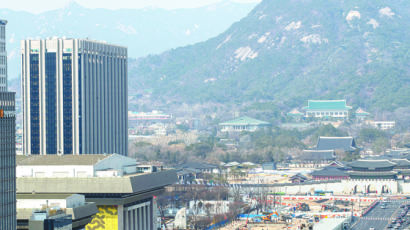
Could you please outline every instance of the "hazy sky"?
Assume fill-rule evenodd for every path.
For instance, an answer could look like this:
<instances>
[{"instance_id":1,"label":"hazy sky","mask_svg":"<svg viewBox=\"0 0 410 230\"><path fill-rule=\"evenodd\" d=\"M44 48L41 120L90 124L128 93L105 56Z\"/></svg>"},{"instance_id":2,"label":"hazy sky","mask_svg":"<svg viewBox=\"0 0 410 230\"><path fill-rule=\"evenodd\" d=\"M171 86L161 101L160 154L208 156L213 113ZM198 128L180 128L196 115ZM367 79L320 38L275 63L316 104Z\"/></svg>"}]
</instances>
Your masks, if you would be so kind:
<instances>
[{"instance_id":1,"label":"hazy sky","mask_svg":"<svg viewBox=\"0 0 410 230\"><path fill-rule=\"evenodd\" d=\"M74 1L87 8L106 8L110 9L129 8L133 8L156 7L169 9L182 8L193 8L206 5L223 1L244 2L259 2L262 0L76 0ZM19 10L28 11L34 13L38 13L54 9L61 8L67 5L71 0L0 0L0 8L7 8L15 10Z\"/></svg>"}]
</instances>

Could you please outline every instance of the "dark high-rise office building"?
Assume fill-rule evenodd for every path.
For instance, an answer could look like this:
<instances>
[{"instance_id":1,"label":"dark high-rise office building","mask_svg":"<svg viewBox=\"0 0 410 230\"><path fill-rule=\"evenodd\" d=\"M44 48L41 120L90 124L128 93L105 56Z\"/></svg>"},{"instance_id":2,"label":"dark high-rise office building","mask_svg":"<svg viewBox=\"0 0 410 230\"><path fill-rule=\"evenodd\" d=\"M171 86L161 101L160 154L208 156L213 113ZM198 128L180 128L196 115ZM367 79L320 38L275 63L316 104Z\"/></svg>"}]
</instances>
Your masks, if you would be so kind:
<instances>
[{"instance_id":1,"label":"dark high-rise office building","mask_svg":"<svg viewBox=\"0 0 410 230\"><path fill-rule=\"evenodd\" d=\"M43 40L23 40L21 44L22 66L23 130L23 151L24 155L39 154L92 154L115 153L127 156L128 143L127 68L127 48L100 42L84 39L47 39Z\"/></svg>"},{"instance_id":2,"label":"dark high-rise office building","mask_svg":"<svg viewBox=\"0 0 410 230\"><path fill-rule=\"evenodd\" d=\"M0 18L0 92L8 91L7 90L7 61L6 42L6 27L7 21L5 20L1 20Z\"/></svg>"},{"instance_id":3,"label":"dark high-rise office building","mask_svg":"<svg viewBox=\"0 0 410 230\"><path fill-rule=\"evenodd\" d=\"M16 169L15 156L16 151L15 142L15 120L16 122L15 113L15 93L11 92L7 92L7 58L5 46L5 28L8 21L0 20L0 230L11 230L16 229L16 190L15 167Z\"/></svg>"}]
</instances>

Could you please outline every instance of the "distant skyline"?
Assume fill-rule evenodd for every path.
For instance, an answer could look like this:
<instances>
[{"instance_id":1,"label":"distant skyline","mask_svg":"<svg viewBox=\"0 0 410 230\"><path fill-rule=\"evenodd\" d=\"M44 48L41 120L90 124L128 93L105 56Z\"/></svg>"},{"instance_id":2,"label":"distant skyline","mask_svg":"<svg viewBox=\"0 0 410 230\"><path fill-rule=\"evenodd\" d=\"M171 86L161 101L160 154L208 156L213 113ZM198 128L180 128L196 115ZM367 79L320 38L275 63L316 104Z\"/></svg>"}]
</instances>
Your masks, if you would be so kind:
<instances>
[{"instance_id":1,"label":"distant skyline","mask_svg":"<svg viewBox=\"0 0 410 230\"><path fill-rule=\"evenodd\" d=\"M226 1L236 2L243 3L260 2L262 0L171 0L118 0L114 1L110 0L38 0L34 1L30 0L18 0L10 1L2 0L0 8L5 9L5 8L14 10L19 11L27 11L33 13L40 13L51 10L62 8L66 6L72 2L75 2L86 8L95 8L118 9L135 9L151 7L158 8L170 9L187 8L195 8L208 5Z\"/></svg>"}]
</instances>

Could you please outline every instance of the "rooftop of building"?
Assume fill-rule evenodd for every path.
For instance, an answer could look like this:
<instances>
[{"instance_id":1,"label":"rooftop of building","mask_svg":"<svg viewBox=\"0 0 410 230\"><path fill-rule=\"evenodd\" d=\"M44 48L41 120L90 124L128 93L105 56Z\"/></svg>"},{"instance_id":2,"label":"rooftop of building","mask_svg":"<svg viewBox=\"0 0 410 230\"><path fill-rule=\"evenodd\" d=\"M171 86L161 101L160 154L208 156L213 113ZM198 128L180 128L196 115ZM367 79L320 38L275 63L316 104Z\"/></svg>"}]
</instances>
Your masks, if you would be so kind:
<instances>
[{"instance_id":1,"label":"rooftop of building","mask_svg":"<svg viewBox=\"0 0 410 230\"><path fill-rule=\"evenodd\" d=\"M298 173L290 177L290 180L299 179L307 180L308 178L300 173Z\"/></svg>"},{"instance_id":2,"label":"rooftop of building","mask_svg":"<svg viewBox=\"0 0 410 230\"><path fill-rule=\"evenodd\" d=\"M197 169L189 168L185 168L181 169L177 171L177 175L181 175L194 174L200 173L201 171Z\"/></svg>"},{"instance_id":3,"label":"rooftop of building","mask_svg":"<svg viewBox=\"0 0 410 230\"><path fill-rule=\"evenodd\" d=\"M56 178L20 177L16 178L17 192L19 194L55 193L60 194L65 194L69 193L74 194L129 194L140 193L151 190L156 190L175 183L177 178L176 174L176 170L168 170L159 172L143 174L136 174L119 177L88 177L84 178L74 177Z\"/></svg>"},{"instance_id":4,"label":"rooftop of building","mask_svg":"<svg viewBox=\"0 0 410 230\"><path fill-rule=\"evenodd\" d=\"M18 194L20 193L16 194L16 198L19 199L66 199L72 196L73 194L66 193L46 194L38 194L34 193L26 194Z\"/></svg>"},{"instance_id":5,"label":"rooftop of building","mask_svg":"<svg viewBox=\"0 0 410 230\"><path fill-rule=\"evenodd\" d=\"M334 150L303 150L303 152L298 158L303 161L316 161L333 160L336 158Z\"/></svg>"},{"instance_id":6,"label":"rooftop of building","mask_svg":"<svg viewBox=\"0 0 410 230\"><path fill-rule=\"evenodd\" d=\"M410 154L410 148L403 148L401 149L391 149L387 151L385 155L391 156L394 157L399 157L408 156L406 155Z\"/></svg>"},{"instance_id":7,"label":"rooftop of building","mask_svg":"<svg viewBox=\"0 0 410 230\"><path fill-rule=\"evenodd\" d=\"M226 167L236 167L242 165L238 162L234 161L233 162L229 162L224 165Z\"/></svg>"},{"instance_id":8,"label":"rooftop of building","mask_svg":"<svg viewBox=\"0 0 410 230\"><path fill-rule=\"evenodd\" d=\"M297 109L296 108L292 109L289 113L288 111L288 115L299 116L303 115L303 113L302 113Z\"/></svg>"},{"instance_id":9,"label":"rooftop of building","mask_svg":"<svg viewBox=\"0 0 410 230\"><path fill-rule=\"evenodd\" d=\"M262 125L270 125L270 123L263 121L252 118L247 116L243 116L232 120L221 123L219 125L227 126L232 125L257 125L255 126Z\"/></svg>"},{"instance_id":10,"label":"rooftop of building","mask_svg":"<svg viewBox=\"0 0 410 230\"><path fill-rule=\"evenodd\" d=\"M99 211L95 203L89 202L81 206L70 208L61 209L59 210L68 215L71 215L72 221L73 219L72 227L77 228L86 224L91 221L93 215L94 215L99 212ZM30 219L34 211L40 211L36 208L18 208L17 211L17 219L20 220L26 220ZM52 213L48 212L46 213L50 214ZM55 213L58 214L58 212Z\"/></svg>"},{"instance_id":11,"label":"rooftop of building","mask_svg":"<svg viewBox=\"0 0 410 230\"><path fill-rule=\"evenodd\" d=\"M7 20L1 19L0 20L0 25L6 25L7 24Z\"/></svg>"},{"instance_id":12,"label":"rooftop of building","mask_svg":"<svg viewBox=\"0 0 410 230\"><path fill-rule=\"evenodd\" d=\"M21 155L16 155L16 166L43 166L48 165L46 166L67 165L94 165L100 161L114 156L117 157L128 158L124 156L117 154L91 154L73 155L69 154L63 155L51 155L27 155L29 156Z\"/></svg>"},{"instance_id":13,"label":"rooftop of building","mask_svg":"<svg viewBox=\"0 0 410 230\"><path fill-rule=\"evenodd\" d=\"M340 177L344 176L348 176L348 175L345 171L341 170L340 169L336 167L329 166L324 168L323 168L319 170L316 170L311 173L312 176L336 176Z\"/></svg>"},{"instance_id":14,"label":"rooftop of building","mask_svg":"<svg viewBox=\"0 0 410 230\"><path fill-rule=\"evenodd\" d=\"M317 230L322 230L337 229L337 227L339 227L344 223L348 223L350 222L350 218L323 218L325 219L321 219L320 222L314 225L314 229Z\"/></svg>"},{"instance_id":15,"label":"rooftop of building","mask_svg":"<svg viewBox=\"0 0 410 230\"><path fill-rule=\"evenodd\" d=\"M407 159L391 159L392 162L396 163L396 167L410 167L410 161Z\"/></svg>"},{"instance_id":16,"label":"rooftop of building","mask_svg":"<svg viewBox=\"0 0 410 230\"><path fill-rule=\"evenodd\" d=\"M324 137L322 136L318 138L318 140L316 150L337 150L352 151L356 150L356 145L355 141L353 137Z\"/></svg>"},{"instance_id":17,"label":"rooftop of building","mask_svg":"<svg viewBox=\"0 0 410 230\"><path fill-rule=\"evenodd\" d=\"M361 108L359 108L355 111L356 115L366 116L371 114L367 112Z\"/></svg>"},{"instance_id":18,"label":"rooftop of building","mask_svg":"<svg viewBox=\"0 0 410 230\"><path fill-rule=\"evenodd\" d=\"M350 175L348 176L361 176L370 177L387 176L395 176L399 173L392 171L378 171L374 172L374 171L369 172L361 171L351 171L347 173Z\"/></svg>"},{"instance_id":19,"label":"rooftop of building","mask_svg":"<svg viewBox=\"0 0 410 230\"><path fill-rule=\"evenodd\" d=\"M362 160L358 160L350 163L349 166L355 168L362 168L373 169L384 168L393 167L397 165L397 164L389 160L382 159L378 160L368 159L367 160L363 159Z\"/></svg>"},{"instance_id":20,"label":"rooftop of building","mask_svg":"<svg viewBox=\"0 0 410 230\"><path fill-rule=\"evenodd\" d=\"M345 169L349 168L348 163L348 162L336 160L328 164L329 167L335 167L341 169Z\"/></svg>"},{"instance_id":21,"label":"rooftop of building","mask_svg":"<svg viewBox=\"0 0 410 230\"><path fill-rule=\"evenodd\" d=\"M129 47L113 44L106 42L108 41L100 40L96 40L88 38L89 37L83 38L73 38L61 37L53 36L55 37L37 38L28 38L21 41L22 42L24 42L24 40L31 41L41 41L60 40L76 40L90 42L92 43L104 45L111 46L119 48L127 49Z\"/></svg>"},{"instance_id":22,"label":"rooftop of building","mask_svg":"<svg viewBox=\"0 0 410 230\"><path fill-rule=\"evenodd\" d=\"M304 107L304 109L309 110L348 110L352 108L352 107L346 105L346 100L308 100L308 106L306 107Z\"/></svg>"},{"instance_id":23,"label":"rooftop of building","mask_svg":"<svg viewBox=\"0 0 410 230\"><path fill-rule=\"evenodd\" d=\"M188 162L183 164L182 164L177 167L178 168L182 168L180 169L187 168L202 170L213 169L219 167L216 165L206 163L198 162Z\"/></svg>"}]
</instances>

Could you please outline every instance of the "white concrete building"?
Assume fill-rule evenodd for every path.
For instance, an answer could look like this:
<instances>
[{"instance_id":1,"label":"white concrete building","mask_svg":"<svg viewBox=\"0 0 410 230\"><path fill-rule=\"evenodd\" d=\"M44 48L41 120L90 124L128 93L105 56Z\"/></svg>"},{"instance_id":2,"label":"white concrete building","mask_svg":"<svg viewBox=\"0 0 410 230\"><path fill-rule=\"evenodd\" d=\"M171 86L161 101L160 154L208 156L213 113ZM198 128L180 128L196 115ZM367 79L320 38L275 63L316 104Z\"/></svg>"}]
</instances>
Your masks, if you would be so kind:
<instances>
[{"instance_id":1,"label":"white concrete building","mask_svg":"<svg viewBox=\"0 0 410 230\"><path fill-rule=\"evenodd\" d=\"M85 229L85 226L92 221L94 215L99 212L95 203L85 201L85 196L78 194L42 194L28 193L26 194L21 194L17 195L17 222L20 229L42 229L45 224L51 228L48 229ZM53 219L52 223L48 222Z\"/></svg>"},{"instance_id":2,"label":"white concrete building","mask_svg":"<svg viewBox=\"0 0 410 230\"><path fill-rule=\"evenodd\" d=\"M17 162L16 173L17 177L55 178L80 177L119 177L124 175L137 173L137 160L116 154L110 155L91 154L89 155L82 155L78 156L68 155L64 155L60 156L56 155L38 156L33 155L29 156L17 156Z\"/></svg>"},{"instance_id":3,"label":"white concrete building","mask_svg":"<svg viewBox=\"0 0 410 230\"><path fill-rule=\"evenodd\" d=\"M62 209L69 208L79 207L80 206L85 205L85 198L83 195L75 194L68 194L65 196L52 196L41 198L36 197L28 195L24 196L25 195L20 195L17 200L17 209L41 209L44 207L57 207Z\"/></svg>"},{"instance_id":4,"label":"white concrete building","mask_svg":"<svg viewBox=\"0 0 410 230\"><path fill-rule=\"evenodd\" d=\"M21 41L22 64L21 65L23 109L23 151L24 155L37 154L43 155L48 154L84 154L115 153L127 156L128 146L127 132L128 127L127 82L127 48L120 46L84 39L60 39L54 38L41 40L25 40Z\"/></svg>"},{"instance_id":5,"label":"white concrete building","mask_svg":"<svg viewBox=\"0 0 410 230\"><path fill-rule=\"evenodd\" d=\"M393 129L395 126L396 122L394 121L367 121L367 125L368 124L374 127L382 130L386 130Z\"/></svg>"},{"instance_id":6,"label":"white concrete building","mask_svg":"<svg viewBox=\"0 0 410 230\"><path fill-rule=\"evenodd\" d=\"M17 197L26 196L23 203L19 202L19 207L30 206L38 207L44 204L44 200L63 206L69 206L75 204L77 199L70 200L63 196L69 194L79 194L84 196L86 202L94 202L98 209L98 213L92 216L92 221L86 225L86 229L134 230L157 229L156 222L156 202L155 197L165 191L165 187L175 183L177 178L175 170L171 170L152 173L137 173L137 161L131 158L116 154L110 155L91 154L87 155L41 155L17 156ZM20 210L21 220L27 219L27 215L22 215L24 210ZM54 197L62 197L66 201L58 200ZM32 199L41 199L38 202Z\"/></svg>"}]
</instances>

